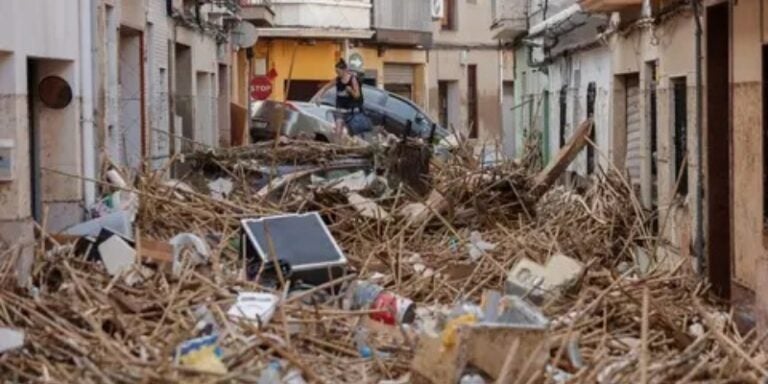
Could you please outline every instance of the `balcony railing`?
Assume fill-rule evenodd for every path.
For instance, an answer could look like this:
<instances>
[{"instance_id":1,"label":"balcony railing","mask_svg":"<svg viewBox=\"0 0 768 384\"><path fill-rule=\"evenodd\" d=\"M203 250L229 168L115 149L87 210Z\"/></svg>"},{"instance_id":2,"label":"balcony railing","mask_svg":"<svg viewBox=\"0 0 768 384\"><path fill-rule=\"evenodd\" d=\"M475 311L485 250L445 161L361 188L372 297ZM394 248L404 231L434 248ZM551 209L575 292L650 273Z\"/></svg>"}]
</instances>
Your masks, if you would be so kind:
<instances>
[{"instance_id":1,"label":"balcony railing","mask_svg":"<svg viewBox=\"0 0 768 384\"><path fill-rule=\"evenodd\" d=\"M374 16L374 28L406 31L427 32L432 31L431 5L429 0L374 0L373 8Z\"/></svg>"}]
</instances>

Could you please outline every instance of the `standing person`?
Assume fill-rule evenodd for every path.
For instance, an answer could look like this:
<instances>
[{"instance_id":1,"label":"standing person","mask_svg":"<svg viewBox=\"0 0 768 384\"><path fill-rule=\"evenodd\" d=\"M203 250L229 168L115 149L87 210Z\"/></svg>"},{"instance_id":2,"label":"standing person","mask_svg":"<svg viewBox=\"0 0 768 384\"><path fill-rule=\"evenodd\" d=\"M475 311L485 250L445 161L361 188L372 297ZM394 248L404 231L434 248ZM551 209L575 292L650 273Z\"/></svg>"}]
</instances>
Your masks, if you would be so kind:
<instances>
[{"instance_id":1,"label":"standing person","mask_svg":"<svg viewBox=\"0 0 768 384\"><path fill-rule=\"evenodd\" d=\"M342 137L345 125L349 130L350 135L360 135L368 132L372 130L370 121L363 113L363 108L364 100L360 82L356 75L349 69L346 62L340 58L335 67L337 76L335 80L336 96L336 104L337 112L335 120L336 133L337 137ZM332 83L325 87L335 86Z\"/></svg>"}]
</instances>

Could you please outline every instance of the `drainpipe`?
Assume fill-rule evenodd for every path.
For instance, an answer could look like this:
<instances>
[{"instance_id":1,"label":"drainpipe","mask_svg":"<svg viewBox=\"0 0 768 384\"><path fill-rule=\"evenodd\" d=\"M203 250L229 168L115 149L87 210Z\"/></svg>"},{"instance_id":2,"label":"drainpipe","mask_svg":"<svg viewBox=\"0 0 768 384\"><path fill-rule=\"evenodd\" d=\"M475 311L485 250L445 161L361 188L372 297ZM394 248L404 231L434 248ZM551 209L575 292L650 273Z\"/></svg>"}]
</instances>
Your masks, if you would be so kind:
<instances>
[{"instance_id":1,"label":"drainpipe","mask_svg":"<svg viewBox=\"0 0 768 384\"><path fill-rule=\"evenodd\" d=\"M81 121L82 155L84 183L84 199L86 206L94 205L96 197L96 185L91 180L95 179L96 174L95 155L96 149L94 141L94 118L93 95L93 45L92 41L93 31L93 0L79 0L80 12L80 63L79 67L81 106Z\"/></svg>"},{"instance_id":2,"label":"drainpipe","mask_svg":"<svg viewBox=\"0 0 768 384\"><path fill-rule=\"evenodd\" d=\"M695 45L695 51L696 63L695 67L696 75L696 159L696 165L697 183L695 196L696 218L696 228L695 253L699 267L699 272L703 273L706 261L704 251L703 209L703 157L702 140L703 130L702 126L703 118L703 109L702 50L702 39L703 29L701 23L701 7L700 0L693 0L694 13L696 22Z\"/></svg>"}]
</instances>

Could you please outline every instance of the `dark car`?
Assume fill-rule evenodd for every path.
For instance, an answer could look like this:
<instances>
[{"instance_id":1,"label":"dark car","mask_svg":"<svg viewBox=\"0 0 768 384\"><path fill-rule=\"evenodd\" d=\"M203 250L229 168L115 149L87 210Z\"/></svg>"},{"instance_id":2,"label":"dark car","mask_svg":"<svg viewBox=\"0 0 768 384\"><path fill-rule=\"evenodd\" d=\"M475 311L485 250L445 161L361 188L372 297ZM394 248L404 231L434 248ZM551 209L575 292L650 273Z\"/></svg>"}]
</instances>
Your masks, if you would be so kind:
<instances>
[{"instance_id":1,"label":"dark car","mask_svg":"<svg viewBox=\"0 0 768 384\"><path fill-rule=\"evenodd\" d=\"M374 125L381 126L387 131L398 136L402 136L411 121L411 127L410 136L419 136L426 138L430 136L433 126L435 127L435 138L442 139L448 136L449 132L434 121L424 111L411 101L393 93L368 85L362 85L364 101L363 111L371 120ZM329 87L325 91L321 91L313 97L312 102L329 106L335 106L336 91L335 87Z\"/></svg>"}]
</instances>

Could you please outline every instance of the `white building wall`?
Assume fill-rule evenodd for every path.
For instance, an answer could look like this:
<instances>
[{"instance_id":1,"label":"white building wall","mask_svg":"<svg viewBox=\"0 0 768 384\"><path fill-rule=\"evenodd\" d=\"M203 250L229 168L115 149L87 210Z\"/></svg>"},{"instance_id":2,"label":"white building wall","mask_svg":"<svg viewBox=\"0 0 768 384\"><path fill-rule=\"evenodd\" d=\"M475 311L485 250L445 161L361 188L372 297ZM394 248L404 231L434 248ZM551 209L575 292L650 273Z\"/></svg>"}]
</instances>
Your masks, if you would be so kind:
<instances>
[{"instance_id":1,"label":"white building wall","mask_svg":"<svg viewBox=\"0 0 768 384\"><path fill-rule=\"evenodd\" d=\"M587 90L590 82L594 82L596 86L596 97L594 110L595 138L599 150L595 152L596 163L605 169L609 164L609 156L611 146L612 118L612 110L611 106L613 81L610 51L606 46L594 49L580 52L559 59L549 67L549 83L547 87L550 93L549 137L548 144L550 154L555 154L559 150L560 140L560 123L559 92L564 85L568 87L566 129L566 142L577 129L580 123L587 118ZM584 150L571 165L569 170L583 174L587 172L587 154Z\"/></svg>"},{"instance_id":2,"label":"white building wall","mask_svg":"<svg viewBox=\"0 0 768 384\"><path fill-rule=\"evenodd\" d=\"M322 0L273 0L275 12L275 25L289 27L305 27L351 29L371 29L371 18L370 13L372 6L371 0L336 0L332 1Z\"/></svg>"},{"instance_id":3,"label":"white building wall","mask_svg":"<svg viewBox=\"0 0 768 384\"><path fill-rule=\"evenodd\" d=\"M83 182L78 178L82 173L82 153L80 86L80 15L79 2L72 0L4 0L0 6L0 140L12 147L11 164L12 180L0 181L0 249L20 245L22 260L28 260L32 253L33 235L32 214L32 154L37 157L42 168L38 194L43 212L47 212L48 229L57 230L82 218ZM71 88L73 96L71 103L62 109L53 109L43 106L37 98L32 101L35 105L34 119L39 133L39 146L35 149L30 141L28 65L30 59L37 63L37 76L30 87L35 87L44 76L55 75L65 79ZM24 271L29 265L19 265Z\"/></svg>"},{"instance_id":4,"label":"white building wall","mask_svg":"<svg viewBox=\"0 0 768 384\"><path fill-rule=\"evenodd\" d=\"M167 14L166 0L150 0L148 15L148 21L147 38L148 42L147 59L149 66L148 78L149 82L148 87L150 95L148 112L149 116L150 138L150 149L153 168L159 168L168 160L170 153L170 108L169 103L170 81L169 61L170 21Z\"/></svg>"}]
</instances>

